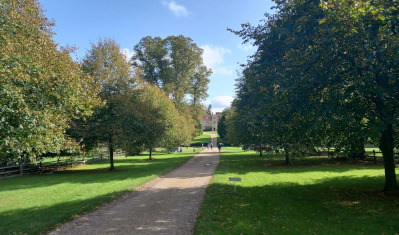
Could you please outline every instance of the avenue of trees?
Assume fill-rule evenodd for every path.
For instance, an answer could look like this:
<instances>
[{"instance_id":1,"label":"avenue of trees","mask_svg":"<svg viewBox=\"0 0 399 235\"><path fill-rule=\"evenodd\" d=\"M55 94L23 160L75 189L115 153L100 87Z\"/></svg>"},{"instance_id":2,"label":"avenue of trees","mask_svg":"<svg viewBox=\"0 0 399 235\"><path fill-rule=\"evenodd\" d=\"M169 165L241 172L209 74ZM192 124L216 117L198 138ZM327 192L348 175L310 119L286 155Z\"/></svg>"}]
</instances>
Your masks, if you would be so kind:
<instances>
[{"instance_id":1,"label":"avenue of trees","mask_svg":"<svg viewBox=\"0 0 399 235\"><path fill-rule=\"evenodd\" d=\"M113 160L113 153L118 148L130 153L138 153L144 150L149 150L151 154L155 147L163 147L171 150L180 146L189 144L198 127L200 114L206 110L200 103L207 96L207 88L211 72L203 65L202 52L191 39L183 36L171 36L165 39L145 37L135 47L135 57L126 59L117 42L109 38L100 39L90 47L82 61L73 61L70 55L74 48L60 48L53 40L52 23L44 15L39 3L35 0L5 0L0 2L0 158L32 160L36 157L51 153L66 153L87 152L103 143L109 148L111 169L114 169Z\"/></svg>"},{"instance_id":2,"label":"avenue of trees","mask_svg":"<svg viewBox=\"0 0 399 235\"><path fill-rule=\"evenodd\" d=\"M276 0L275 14L266 16L266 20L258 26L244 24L241 30L233 32L243 38L244 42L252 42L259 48L243 68L242 76L237 81L237 96L224 121L227 139L235 144L266 144L283 148L289 161L288 153L300 153L316 146L332 147L339 151L346 151L350 157L363 156L366 142L377 145L383 153L385 172L385 191L393 191L398 189L395 171L394 148L398 147L399 77L399 5L397 1L374 0L370 1L320 0Z\"/></svg>"}]
</instances>

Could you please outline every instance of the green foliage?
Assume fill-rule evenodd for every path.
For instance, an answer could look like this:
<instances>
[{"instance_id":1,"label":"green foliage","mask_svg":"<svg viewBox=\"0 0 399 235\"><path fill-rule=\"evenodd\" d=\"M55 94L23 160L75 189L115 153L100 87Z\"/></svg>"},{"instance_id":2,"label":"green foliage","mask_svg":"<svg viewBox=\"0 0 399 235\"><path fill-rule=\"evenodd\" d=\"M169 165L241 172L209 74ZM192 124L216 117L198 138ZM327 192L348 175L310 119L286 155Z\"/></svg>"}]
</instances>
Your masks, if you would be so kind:
<instances>
[{"instance_id":1,"label":"green foliage","mask_svg":"<svg viewBox=\"0 0 399 235\"><path fill-rule=\"evenodd\" d=\"M86 148L94 147L98 143L107 143L110 151L111 169L113 169L112 153L117 147L129 152L135 152L150 149L150 160L152 151L156 147L163 147L171 149L181 145L188 145L194 131L193 121L188 117L184 117L177 109L166 93L153 84L141 80L142 72L137 68L133 76L130 70L130 66L120 49L119 45L115 41L108 39L104 39L93 45L83 61L83 69L94 76L101 90L99 94L105 105L97 109L93 116L85 120L76 120L74 128L71 132L75 134L76 139L82 138ZM181 105L183 111L184 106Z\"/></svg>"},{"instance_id":2,"label":"green foliage","mask_svg":"<svg viewBox=\"0 0 399 235\"><path fill-rule=\"evenodd\" d=\"M107 38L99 39L98 43L92 43L90 48L83 59L82 67L84 71L94 77L97 84L101 89L99 95L104 102L106 102L114 96L128 94L134 86L136 81L134 77L132 76L129 63L125 55L121 51L119 44L115 40Z\"/></svg>"},{"instance_id":3,"label":"green foliage","mask_svg":"<svg viewBox=\"0 0 399 235\"><path fill-rule=\"evenodd\" d=\"M203 65L202 56L202 49L197 46L191 39L181 35L179 36L170 36L164 39L157 37L153 38L148 36L143 38L134 48L135 54L132 59L133 65L140 68L143 72L143 76L146 81L155 84L171 96L177 108L184 101L186 95L191 95L191 104L198 104L207 97L207 86L209 82L208 78L212 72Z\"/></svg>"},{"instance_id":4,"label":"green foliage","mask_svg":"<svg viewBox=\"0 0 399 235\"><path fill-rule=\"evenodd\" d=\"M0 158L7 156L16 156L26 155L31 156L48 152L58 152L62 150L74 150L77 146L73 140L65 135L65 131L71 119L88 116L92 113L91 109L99 103L95 96L97 90L92 78L82 72L79 65L71 59L70 54L72 48L59 48L52 38L53 34L52 28L54 24L45 17L38 2L34 0L19 1L15 0L5 0L0 2L0 130Z\"/></svg>"},{"instance_id":5,"label":"green foliage","mask_svg":"<svg viewBox=\"0 0 399 235\"><path fill-rule=\"evenodd\" d=\"M212 106L210 103L207 108L206 112L208 115L212 115Z\"/></svg>"},{"instance_id":6,"label":"green foliage","mask_svg":"<svg viewBox=\"0 0 399 235\"><path fill-rule=\"evenodd\" d=\"M139 97L136 104L132 107L133 117L141 117L138 121L139 127L132 127L138 132L137 135L139 138L137 142L143 145L145 149L153 149L156 147L164 147L170 149L174 149L182 145L188 146L194 133L194 129L189 117L184 117L176 108L172 102L165 93L155 86L150 84L146 84L134 91Z\"/></svg>"},{"instance_id":7,"label":"green foliage","mask_svg":"<svg viewBox=\"0 0 399 235\"><path fill-rule=\"evenodd\" d=\"M178 110L187 117L190 117L196 122L192 125L197 126L200 124L203 107L201 103L208 95L207 93L209 78L212 72L203 64L202 57L203 50L196 45L190 38L181 35L177 36L170 36L164 39L157 37L152 37L148 36L141 39L139 43L134 48L135 55L132 57L133 67L141 69L142 77L148 82L155 85L168 94Z\"/></svg>"},{"instance_id":8,"label":"green foliage","mask_svg":"<svg viewBox=\"0 0 399 235\"><path fill-rule=\"evenodd\" d=\"M297 159L295 166L284 166L284 156L278 155L269 156L261 159L255 152L244 152L237 148L225 147L218 168L208 189L195 226L194 234L283 234L287 233L300 234L349 234L393 234L399 229L398 225L399 217L397 213L399 206L399 199L395 196L387 196L380 193L380 188L384 181L382 165L371 165L329 164L328 160L315 158ZM242 181L236 183L236 193L234 193L233 184L228 182L228 177L241 177Z\"/></svg>"},{"instance_id":9,"label":"green foliage","mask_svg":"<svg viewBox=\"0 0 399 235\"><path fill-rule=\"evenodd\" d=\"M130 65L123 54L121 53L120 46L113 40L107 39L100 39L97 44L92 44L91 48L87 53L83 61L82 67L84 71L92 76L100 89L99 96L104 105L96 109L94 114L89 118L85 119L75 120L71 125L70 134L76 139L81 140L87 151L94 147L99 143L106 143L109 149L111 169L113 169L113 153L116 148L120 146L128 146L132 138L139 134L128 132L132 129L124 129L122 125L133 125L135 121L128 117L131 115L125 111L130 109L129 98L136 82L130 71Z\"/></svg>"},{"instance_id":10,"label":"green foliage","mask_svg":"<svg viewBox=\"0 0 399 235\"><path fill-rule=\"evenodd\" d=\"M226 119L226 115L231 111L229 110L225 110L222 112L222 116L218 122L217 131L218 135L223 139L226 139L227 131Z\"/></svg>"},{"instance_id":11,"label":"green foliage","mask_svg":"<svg viewBox=\"0 0 399 235\"><path fill-rule=\"evenodd\" d=\"M254 27L245 23L242 30L234 33L243 37L244 41L254 40L259 49L244 68L242 76L238 81L238 93L234 105L237 111L233 117L236 132L241 131L240 142L244 144L267 144L284 147L286 151L302 152L310 146L333 146L339 149L344 149L352 156L364 155L364 143L369 140L377 143L384 154L386 174L385 191L397 190L393 153L399 114L398 91L398 57L399 41L397 24L398 14L396 2L376 1L371 2L334 0L323 2L308 0L297 0L293 1L278 1L275 15L268 15L264 24Z\"/></svg>"},{"instance_id":12,"label":"green foliage","mask_svg":"<svg viewBox=\"0 0 399 235\"><path fill-rule=\"evenodd\" d=\"M237 111L238 107L234 103L231 109L225 116L226 132L226 141L236 146L242 145L247 146L251 145L257 142L254 137L254 132L250 131L249 126L250 122L249 122L251 115L245 115L247 112L246 106L240 107L239 111ZM237 100L234 101L237 102Z\"/></svg>"}]
</instances>

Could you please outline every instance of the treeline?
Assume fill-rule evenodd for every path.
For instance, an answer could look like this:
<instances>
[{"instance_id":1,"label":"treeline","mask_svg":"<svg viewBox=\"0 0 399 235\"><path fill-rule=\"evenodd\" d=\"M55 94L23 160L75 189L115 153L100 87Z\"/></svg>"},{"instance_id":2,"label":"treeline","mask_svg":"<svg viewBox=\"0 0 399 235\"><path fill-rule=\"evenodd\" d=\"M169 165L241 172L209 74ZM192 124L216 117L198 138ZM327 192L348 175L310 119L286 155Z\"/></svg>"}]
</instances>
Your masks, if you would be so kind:
<instances>
[{"instance_id":1,"label":"treeline","mask_svg":"<svg viewBox=\"0 0 399 235\"><path fill-rule=\"evenodd\" d=\"M230 142L238 144L266 144L282 148L288 153L299 153L315 146L333 147L338 151L346 151L349 156L362 156L365 152L365 143L371 143L379 146L383 154L385 170L385 191L393 191L398 189L395 171L394 148L398 146L398 140L399 81L399 3L395 1L375 0L371 1L317 0L285 0L276 2L275 14L266 16L265 22L256 27L244 23L241 30L233 32L243 38L244 42L252 42L259 48L244 66L242 75L237 82L237 97L234 101L230 110L225 111L225 134Z\"/></svg>"},{"instance_id":2,"label":"treeline","mask_svg":"<svg viewBox=\"0 0 399 235\"><path fill-rule=\"evenodd\" d=\"M207 90L211 71L203 65L202 50L189 38L182 36L171 36L164 39L157 37L144 37L134 48L134 57L126 58L117 42L111 39L105 38L93 43L82 60L77 62L70 57L73 48L58 46L53 40L52 22L47 19L37 0L5 0L0 2L0 158L11 158L30 161L39 156L50 153L60 153L87 152L101 144L107 144L110 153L111 169L113 169L113 152L117 148L133 154L150 149L150 160L152 150L156 147L175 148L181 145L189 145L192 137L200 131L200 116L204 109L200 102L207 97Z\"/></svg>"}]
</instances>

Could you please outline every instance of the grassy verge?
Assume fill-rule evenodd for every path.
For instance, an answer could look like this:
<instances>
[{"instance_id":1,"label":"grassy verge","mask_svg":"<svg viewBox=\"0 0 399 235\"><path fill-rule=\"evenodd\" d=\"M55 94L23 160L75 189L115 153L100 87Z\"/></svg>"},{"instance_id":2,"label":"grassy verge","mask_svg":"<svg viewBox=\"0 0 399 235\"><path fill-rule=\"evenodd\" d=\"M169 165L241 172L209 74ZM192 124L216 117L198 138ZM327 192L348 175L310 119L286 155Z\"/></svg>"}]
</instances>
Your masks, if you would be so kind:
<instances>
[{"instance_id":1,"label":"grassy verge","mask_svg":"<svg viewBox=\"0 0 399 235\"><path fill-rule=\"evenodd\" d=\"M210 144L211 139L211 136L209 134L205 133L202 135L198 136L194 138L191 144L191 146L201 147L202 145L202 143L205 148L209 142Z\"/></svg>"},{"instance_id":2,"label":"grassy verge","mask_svg":"<svg viewBox=\"0 0 399 235\"><path fill-rule=\"evenodd\" d=\"M191 149L185 149L182 153L167 154L155 153L154 158L157 160L151 161L147 160L148 156L120 157L115 159L116 170L112 172L108 171L109 167L108 161L98 162L51 174L29 176L4 180L0 180L0 234L38 234L52 229L58 224L67 222L79 214L92 210L136 188L153 179L170 171L183 163L195 154Z\"/></svg>"},{"instance_id":3,"label":"grassy verge","mask_svg":"<svg viewBox=\"0 0 399 235\"><path fill-rule=\"evenodd\" d=\"M361 234L397 234L399 230L399 196L387 196L381 193L384 183L384 171L382 165L366 165L332 164L319 159L297 159L293 166L283 166L284 158L275 156L259 157L253 152L244 152L237 148L226 147L221 155L221 161L211 184L208 189L195 229L195 234ZM242 177L242 182L237 182L237 192L233 193L233 185L228 183L228 177Z\"/></svg>"}]
</instances>

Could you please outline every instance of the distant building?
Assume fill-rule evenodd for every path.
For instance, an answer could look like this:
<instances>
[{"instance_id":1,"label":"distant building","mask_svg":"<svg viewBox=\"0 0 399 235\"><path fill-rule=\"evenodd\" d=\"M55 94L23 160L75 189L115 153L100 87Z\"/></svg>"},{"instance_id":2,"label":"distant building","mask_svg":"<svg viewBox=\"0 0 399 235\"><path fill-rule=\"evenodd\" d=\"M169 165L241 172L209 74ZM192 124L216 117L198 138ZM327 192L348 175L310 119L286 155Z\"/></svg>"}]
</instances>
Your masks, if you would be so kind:
<instances>
[{"instance_id":1,"label":"distant building","mask_svg":"<svg viewBox=\"0 0 399 235\"><path fill-rule=\"evenodd\" d=\"M204 115L203 114L201 123L202 129L202 130L209 131L217 131L218 122L222 116L222 114L221 112L217 112L217 113L210 115Z\"/></svg>"}]
</instances>

